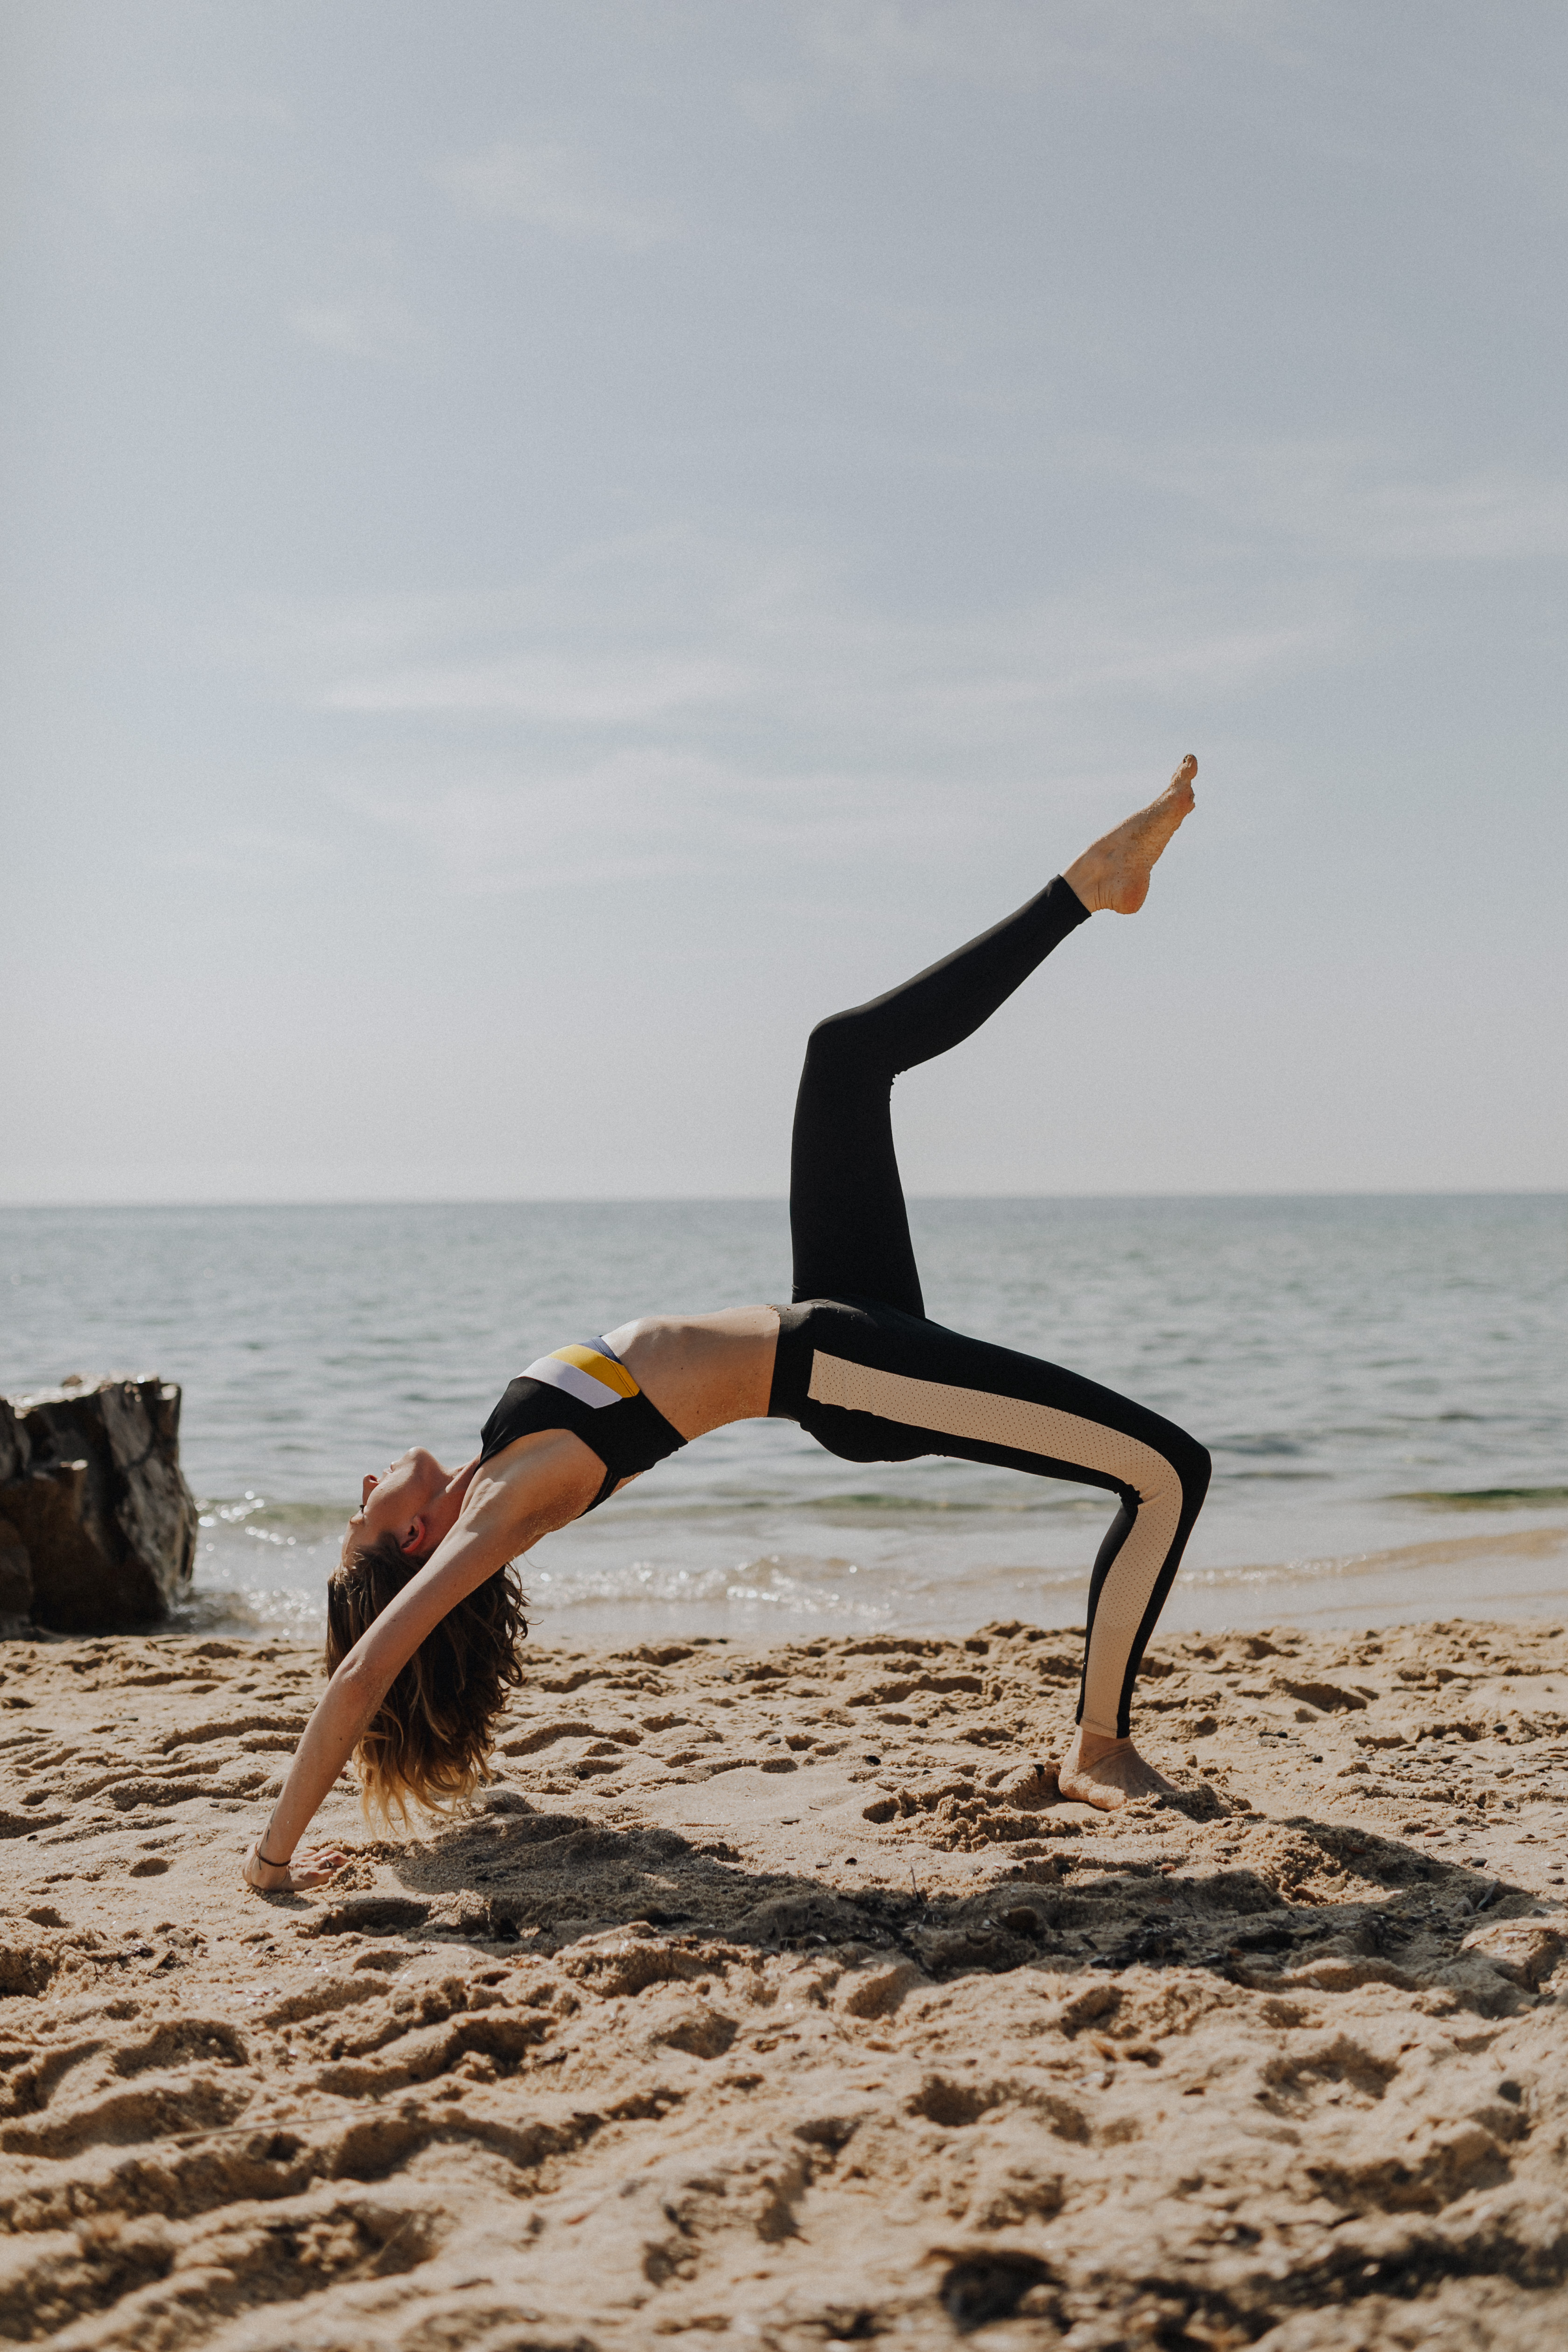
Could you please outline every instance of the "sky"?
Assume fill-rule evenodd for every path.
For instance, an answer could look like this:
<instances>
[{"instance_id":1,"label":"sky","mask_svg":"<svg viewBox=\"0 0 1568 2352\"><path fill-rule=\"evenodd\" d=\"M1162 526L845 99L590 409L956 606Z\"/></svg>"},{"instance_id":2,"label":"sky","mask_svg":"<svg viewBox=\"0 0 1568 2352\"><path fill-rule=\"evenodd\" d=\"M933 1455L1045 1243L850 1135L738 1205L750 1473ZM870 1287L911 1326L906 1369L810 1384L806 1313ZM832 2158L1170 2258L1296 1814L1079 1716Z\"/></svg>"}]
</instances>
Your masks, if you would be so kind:
<instances>
[{"instance_id":1,"label":"sky","mask_svg":"<svg viewBox=\"0 0 1568 2352\"><path fill-rule=\"evenodd\" d=\"M1195 751L1199 801L1136 919L1098 915L963 1052L900 1080L896 1120L909 1191L934 1194L1555 1189L1564 1182L1564 560L1568 555L1566 13L1545 0L10 0L0 13L4 707L0 726L0 1200L20 1203L781 1194L798 1058L813 1021L895 983L1018 904Z\"/></svg>"}]
</instances>

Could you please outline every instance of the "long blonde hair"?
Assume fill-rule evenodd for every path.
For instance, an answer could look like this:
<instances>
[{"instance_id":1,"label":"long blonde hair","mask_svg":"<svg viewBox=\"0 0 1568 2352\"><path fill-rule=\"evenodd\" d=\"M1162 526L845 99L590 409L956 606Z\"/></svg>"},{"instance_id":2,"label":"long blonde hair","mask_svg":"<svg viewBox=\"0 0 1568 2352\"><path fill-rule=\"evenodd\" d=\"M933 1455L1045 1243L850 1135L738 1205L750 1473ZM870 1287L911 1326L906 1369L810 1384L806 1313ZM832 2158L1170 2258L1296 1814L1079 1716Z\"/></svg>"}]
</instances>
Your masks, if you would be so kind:
<instances>
[{"instance_id":1,"label":"long blonde hair","mask_svg":"<svg viewBox=\"0 0 1568 2352\"><path fill-rule=\"evenodd\" d=\"M525 1602L514 1565L509 1562L453 1608L426 1637L393 1683L354 1754L365 1816L389 1822L395 1813L406 1828L408 1800L432 1811L465 1801L486 1776L495 1721L505 1707L507 1693L524 1678L519 1650L527 1634ZM396 1535L390 1532L368 1544L333 1571L329 1581L325 1662L329 1675L425 1562L402 1551Z\"/></svg>"}]
</instances>

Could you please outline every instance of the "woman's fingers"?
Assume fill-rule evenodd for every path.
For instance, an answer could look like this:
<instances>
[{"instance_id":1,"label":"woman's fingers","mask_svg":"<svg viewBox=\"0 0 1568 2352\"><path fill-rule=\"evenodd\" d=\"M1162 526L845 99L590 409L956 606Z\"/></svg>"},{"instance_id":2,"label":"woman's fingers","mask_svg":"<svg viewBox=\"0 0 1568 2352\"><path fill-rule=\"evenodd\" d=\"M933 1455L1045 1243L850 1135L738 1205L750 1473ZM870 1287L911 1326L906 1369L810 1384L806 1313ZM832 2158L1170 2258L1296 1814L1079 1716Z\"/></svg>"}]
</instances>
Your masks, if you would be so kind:
<instances>
[{"instance_id":1,"label":"woman's fingers","mask_svg":"<svg viewBox=\"0 0 1568 2352\"><path fill-rule=\"evenodd\" d=\"M289 1884L299 1890L324 1884L346 1865L350 1856L338 1848L312 1848L302 1850L294 1857L289 1868Z\"/></svg>"}]
</instances>

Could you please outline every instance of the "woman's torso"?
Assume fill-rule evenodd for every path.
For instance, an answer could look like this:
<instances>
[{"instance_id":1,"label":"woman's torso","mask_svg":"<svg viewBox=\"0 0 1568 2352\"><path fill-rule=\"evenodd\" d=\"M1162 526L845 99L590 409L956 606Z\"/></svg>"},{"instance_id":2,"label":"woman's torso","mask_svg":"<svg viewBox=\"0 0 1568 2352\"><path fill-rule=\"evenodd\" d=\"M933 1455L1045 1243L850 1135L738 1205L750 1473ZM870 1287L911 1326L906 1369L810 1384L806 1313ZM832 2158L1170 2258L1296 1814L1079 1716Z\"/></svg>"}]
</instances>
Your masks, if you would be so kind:
<instances>
[{"instance_id":1,"label":"woman's torso","mask_svg":"<svg viewBox=\"0 0 1568 2352\"><path fill-rule=\"evenodd\" d=\"M548 1443L553 1480L563 1483L567 1519L595 1505L690 1440L729 1422L767 1414L780 1317L770 1306L698 1315L641 1318L590 1340L568 1341L511 1381L481 1432L481 1464L492 1466L487 1488L498 1480L521 1493L533 1489L545 1465L540 1448Z\"/></svg>"},{"instance_id":2,"label":"woman's torso","mask_svg":"<svg viewBox=\"0 0 1568 2352\"><path fill-rule=\"evenodd\" d=\"M735 1420L767 1416L779 1326L778 1313L772 1306L753 1306L694 1316L654 1316L627 1322L603 1336L649 1401L687 1442Z\"/></svg>"}]
</instances>

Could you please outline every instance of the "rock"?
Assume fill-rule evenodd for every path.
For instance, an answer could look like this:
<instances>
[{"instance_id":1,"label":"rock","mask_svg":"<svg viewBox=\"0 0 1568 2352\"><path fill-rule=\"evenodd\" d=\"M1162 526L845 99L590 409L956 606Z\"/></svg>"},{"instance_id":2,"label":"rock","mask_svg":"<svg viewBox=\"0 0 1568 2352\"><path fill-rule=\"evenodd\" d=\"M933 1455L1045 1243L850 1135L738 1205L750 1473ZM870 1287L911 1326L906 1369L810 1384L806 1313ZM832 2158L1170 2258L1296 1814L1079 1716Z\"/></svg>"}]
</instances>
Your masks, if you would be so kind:
<instances>
[{"instance_id":1,"label":"rock","mask_svg":"<svg viewBox=\"0 0 1568 2352\"><path fill-rule=\"evenodd\" d=\"M0 1517L0 1620L26 1620L32 1612L33 1590L30 1558L18 1529L9 1521Z\"/></svg>"},{"instance_id":2,"label":"rock","mask_svg":"<svg viewBox=\"0 0 1568 2352\"><path fill-rule=\"evenodd\" d=\"M115 1631L156 1622L190 1590L196 1543L197 1508L177 1462L181 1389L153 1377L67 1382L60 1390L0 1403L0 1614L21 1614L8 1596L24 1592L34 1622L60 1632Z\"/></svg>"},{"instance_id":3,"label":"rock","mask_svg":"<svg viewBox=\"0 0 1568 2352\"><path fill-rule=\"evenodd\" d=\"M0 1485L6 1484L19 1476L26 1468L28 1455L28 1441L19 1427L15 1411L7 1400L0 1397Z\"/></svg>"}]
</instances>

